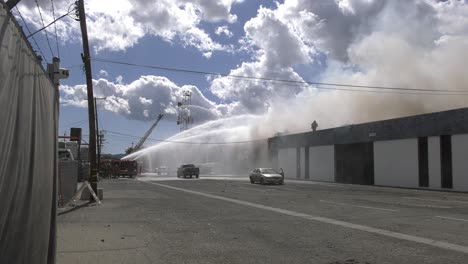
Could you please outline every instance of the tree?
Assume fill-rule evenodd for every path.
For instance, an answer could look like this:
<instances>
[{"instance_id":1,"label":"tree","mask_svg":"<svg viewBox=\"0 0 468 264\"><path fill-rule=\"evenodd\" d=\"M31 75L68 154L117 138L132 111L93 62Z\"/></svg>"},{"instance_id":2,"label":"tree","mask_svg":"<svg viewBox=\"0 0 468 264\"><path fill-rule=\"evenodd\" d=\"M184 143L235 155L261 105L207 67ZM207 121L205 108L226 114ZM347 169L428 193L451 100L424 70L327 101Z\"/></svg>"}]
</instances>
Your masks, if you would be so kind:
<instances>
[{"instance_id":1,"label":"tree","mask_svg":"<svg viewBox=\"0 0 468 264\"><path fill-rule=\"evenodd\" d=\"M128 147L125 151L125 152L127 155L132 153L133 151L133 147Z\"/></svg>"}]
</instances>

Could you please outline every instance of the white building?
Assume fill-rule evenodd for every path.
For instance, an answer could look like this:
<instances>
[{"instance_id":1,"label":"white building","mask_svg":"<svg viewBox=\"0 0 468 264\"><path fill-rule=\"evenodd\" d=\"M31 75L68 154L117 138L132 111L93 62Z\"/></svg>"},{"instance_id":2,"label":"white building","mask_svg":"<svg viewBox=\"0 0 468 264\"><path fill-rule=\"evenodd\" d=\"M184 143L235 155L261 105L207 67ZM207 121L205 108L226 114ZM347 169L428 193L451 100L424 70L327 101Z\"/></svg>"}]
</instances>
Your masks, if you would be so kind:
<instances>
[{"instance_id":1,"label":"white building","mask_svg":"<svg viewBox=\"0 0 468 264\"><path fill-rule=\"evenodd\" d=\"M335 128L311 132L274 137L269 140L269 147L274 166L284 168L287 177L292 178L332 182L399 187L418 188L442 190L468 191L468 108L407 117Z\"/></svg>"}]
</instances>

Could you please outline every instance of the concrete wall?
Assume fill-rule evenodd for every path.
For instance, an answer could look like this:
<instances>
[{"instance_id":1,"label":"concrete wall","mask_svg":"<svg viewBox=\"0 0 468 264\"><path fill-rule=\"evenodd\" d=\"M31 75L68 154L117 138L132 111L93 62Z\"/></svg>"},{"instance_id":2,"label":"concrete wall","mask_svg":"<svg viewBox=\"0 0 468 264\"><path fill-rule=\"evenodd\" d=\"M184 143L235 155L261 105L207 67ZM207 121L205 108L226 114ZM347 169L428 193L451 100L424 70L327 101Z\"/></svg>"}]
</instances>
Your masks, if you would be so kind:
<instances>
[{"instance_id":1,"label":"concrete wall","mask_svg":"<svg viewBox=\"0 0 468 264\"><path fill-rule=\"evenodd\" d=\"M69 202L76 190L78 179L78 168L79 162L73 160L71 161L59 161L59 176L60 178L58 196L62 192L64 205Z\"/></svg>"},{"instance_id":2,"label":"concrete wall","mask_svg":"<svg viewBox=\"0 0 468 264\"><path fill-rule=\"evenodd\" d=\"M285 173L285 178L296 178L296 174L297 170L296 165L296 159L297 157L296 148L288 148L284 149L279 149L278 154L278 167L283 169Z\"/></svg>"},{"instance_id":3,"label":"concrete wall","mask_svg":"<svg viewBox=\"0 0 468 264\"><path fill-rule=\"evenodd\" d=\"M440 137L429 137L428 140L428 145L429 179L429 188L432 189L440 189L441 187L441 171L440 148Z\"/></svg>"},{"instance_id":4,"label":"concrete wall","mask_svg":"<svg viewBox=\"0 0 468 264\"><path fill-rule=\"evenodd\" d=\"M401 187L419 187L418 172L419 172L418 165L418 139L405 139L403 140L395 140L374 142L374 159L375 185L379 185Z\"/></svg>"},{"instance_id":5,"label":"concrete wall","mask_svg":"<svg viewBox=\"0 0 468 264\"><path fill-rule=\"evenodd\" d=\"M453 176L453 184L454 190L463 191L468 191L468 134L461 135L456 135L452 136L452 154Z\"/></svg>"},{"instance_id":6,"label":"concrete wall","mask_svg":"<svg viewBox=\"0 0 468 264\"><path fill-rule=\"evenodd\" d=\"M314 147L309 147L309 170L310 180L325 181L333 182L335 177L335 159L334 146L318 146Z\"/></svg>"}]
</instances>

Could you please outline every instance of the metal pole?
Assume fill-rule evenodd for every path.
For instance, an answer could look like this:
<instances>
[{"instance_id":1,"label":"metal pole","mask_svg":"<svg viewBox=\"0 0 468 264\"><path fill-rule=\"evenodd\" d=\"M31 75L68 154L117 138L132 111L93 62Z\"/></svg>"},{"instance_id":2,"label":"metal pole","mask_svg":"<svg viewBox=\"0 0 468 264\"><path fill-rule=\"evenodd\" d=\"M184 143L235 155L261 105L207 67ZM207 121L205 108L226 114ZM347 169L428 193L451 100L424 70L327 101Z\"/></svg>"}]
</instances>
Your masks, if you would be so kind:
<instances>
[{"instance_id":1,"label":"metal pole","mask_svg":"<svg viewBox=\"0 0 468 264\"><path fill-rule=\"evenodd\" d=\"M100 130L99 129L99 124L98 111L97 100L106 100L106 97L101 98L95 97L94 96L95 112L96 123L97 141L97 171L99 176L101 174L101 170L100 163L101 159L102 139L102 135Z\"/></svg>"},{"instance_id":2,"label":"metal pole","mask_svg":"<svg viewBox=\"0 0 468 264\"><path fill-rule=\"evenodd\" d=\"M82 36L83 44L83 50L82 59L84 63L86 77L88 105L89 129L89 149L90 171L90 177L89 181L94 192L97 194L97 173L96 150L95 109L94 101L92 77L92 73L91 68L89 47L87 31L85 10L84 7L84 0L78 0L77 3L78 12ZM94 201L93 197L90 193L90 201Z\"/></svg>"},{"instance_id":3,"label":"metal pole","mask_svg":"<svg viewBox=\"0 0 468 264\"><path fill-rule=\"evenodd\" d=\"M97 138L96 136L97 142L97 172L99 176L100 174L100 136L99 125L98 114L97 99L98 98L94 97L95 111L96 131Z\"/></svg>"}]
</instances>

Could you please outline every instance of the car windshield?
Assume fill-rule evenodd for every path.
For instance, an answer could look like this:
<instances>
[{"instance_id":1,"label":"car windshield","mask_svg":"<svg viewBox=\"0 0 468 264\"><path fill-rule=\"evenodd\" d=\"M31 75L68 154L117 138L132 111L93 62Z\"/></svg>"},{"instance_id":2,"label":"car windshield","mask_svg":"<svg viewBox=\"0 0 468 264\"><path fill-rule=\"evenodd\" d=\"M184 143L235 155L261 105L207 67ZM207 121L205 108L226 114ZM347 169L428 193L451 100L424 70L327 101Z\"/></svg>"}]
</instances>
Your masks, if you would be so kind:
<instances>
[{"instance_id":1,"label":"car windshield","mask_svg":"<svg viewBox=\"0 0 468 264\"><path fill-rule=\"evenodd\" d=\"M278 172L273 169L269 168L265 168L267 169L261 169L261 173L266 174L278 174Z\"/></svg>"}]
</instances>

